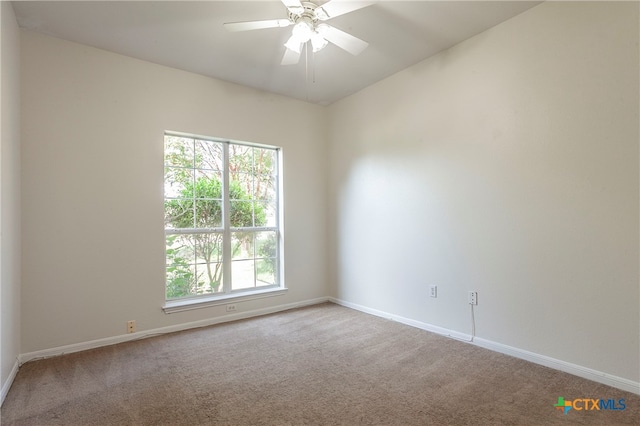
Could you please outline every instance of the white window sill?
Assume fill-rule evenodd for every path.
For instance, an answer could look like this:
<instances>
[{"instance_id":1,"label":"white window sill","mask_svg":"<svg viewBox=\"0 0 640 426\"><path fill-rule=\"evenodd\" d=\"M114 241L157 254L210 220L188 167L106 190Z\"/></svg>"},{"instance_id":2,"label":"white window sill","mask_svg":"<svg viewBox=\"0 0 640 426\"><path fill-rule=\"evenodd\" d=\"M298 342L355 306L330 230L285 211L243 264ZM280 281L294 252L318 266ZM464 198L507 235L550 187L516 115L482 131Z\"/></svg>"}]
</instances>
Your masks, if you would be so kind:
<instances>
[{"instance_id":1,"label":"white window sill","mask_svg":"<svg viewBox=\"0 0 640 426\"><path fill-rule=\"evenodd\" d=\"M279 287L246 292L195 298L191 299L183 299L172 301L167 301L162 308L165 313L168 314L190 310L205 308L250 300L277 296L286 294L287 288Z\"/></svg>"}]
</instances>

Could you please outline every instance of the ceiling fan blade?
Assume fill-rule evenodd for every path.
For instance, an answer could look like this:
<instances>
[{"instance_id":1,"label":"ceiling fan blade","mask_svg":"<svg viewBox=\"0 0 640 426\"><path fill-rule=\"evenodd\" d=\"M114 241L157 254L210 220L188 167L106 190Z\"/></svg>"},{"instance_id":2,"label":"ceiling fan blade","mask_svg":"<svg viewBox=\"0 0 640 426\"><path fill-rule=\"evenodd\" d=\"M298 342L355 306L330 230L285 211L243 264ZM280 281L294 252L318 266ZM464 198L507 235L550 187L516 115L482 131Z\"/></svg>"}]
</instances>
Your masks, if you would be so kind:
<instances>
[{"instance_id":1,"label":"ceiling fan blade","mask_svg":"<svg viewBox=\"0 0 640 426\"><path fill-rule=\"evenodd\" d=\"M359 54L368 46L367 42L334 27L325 24L321 24L323 28L319 29L320 32L325 39L350 53L355 56Z\"/></svg>"},{"instance_id":2,"label":"ceiling fan blade","mask_svg":"<svg viewBox=\"0 0 640 426\"><path fill-rule=\"evenodd\" d=\"M300 0L281 0L284 5L288 8L293 7L302 7Z\"/></svg>"},{"instance_id":3,"label":"ceiling fan blade","mask_svg":"<svg viewBox=\"0 0 640 426\"><path fill-rule=\"evenodd\" d=\"M300 59L301 53L287 48L285 51L283 58L281 62L281 65L293 65L298 64L298 63Z\"/></svg>"},{"instance_id":4,"label":"ceiling fan blade","mask_svg":"<svg viewBox=\"0 0 640 426\"><path fill-rule=\"evenodd\" d=\"M301 14L304 12L304 8L300 0L281 0L282 2L286 7L289 11L295 14Z\"/></svg>"},{"instance_id":5,"label":"ceiling fan blade","mask_svg":"<svg viewBox=\"0 0 640 426\"><path fill-rule=\"evenodd\" d=\"M321 13L317 13L320 20L325 20L351 12L371 5L375 3L375 1L362 1L340 0L331 0L318 8L323 10L326 16L325 18Z\"/></svg>"},{"instance_id":6,"label":"ceiling fan blade","mask_svg":"<svg viewBox=\"0 0 640 426\"><path fill-rule=\"evenodd\" d=\"M223 25L226 30L233 32L246 31L253 30L270 28L285 27L289 26L292 22L288 19L273 19L275 20L254 21L240 22L224 23Z\"/></svg>"}]
</instances>

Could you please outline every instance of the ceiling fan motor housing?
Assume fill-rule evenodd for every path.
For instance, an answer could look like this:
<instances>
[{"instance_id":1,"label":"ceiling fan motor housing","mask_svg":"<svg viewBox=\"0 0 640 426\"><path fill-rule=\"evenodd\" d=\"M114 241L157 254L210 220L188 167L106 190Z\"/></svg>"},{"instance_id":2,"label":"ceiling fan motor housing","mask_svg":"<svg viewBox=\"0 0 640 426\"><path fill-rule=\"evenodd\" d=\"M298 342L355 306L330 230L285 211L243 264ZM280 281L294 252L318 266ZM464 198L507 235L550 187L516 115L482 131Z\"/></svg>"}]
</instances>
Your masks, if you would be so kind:
<instances>
[{"instance_id":1,"label":"ceiling fan motor housing","mask_svg":"<svg viewBox=\"0 0 640 426\"><path fill-rule=\"evenodd\" d=\"M289 15L289 20L294 24L301 22L305 22L311 29L315 29L318 21L328 20L329 18L328 14L322 8L311 2L301 2L302 7L293 7L288 9Z\"/></svg>"}]
</instances>

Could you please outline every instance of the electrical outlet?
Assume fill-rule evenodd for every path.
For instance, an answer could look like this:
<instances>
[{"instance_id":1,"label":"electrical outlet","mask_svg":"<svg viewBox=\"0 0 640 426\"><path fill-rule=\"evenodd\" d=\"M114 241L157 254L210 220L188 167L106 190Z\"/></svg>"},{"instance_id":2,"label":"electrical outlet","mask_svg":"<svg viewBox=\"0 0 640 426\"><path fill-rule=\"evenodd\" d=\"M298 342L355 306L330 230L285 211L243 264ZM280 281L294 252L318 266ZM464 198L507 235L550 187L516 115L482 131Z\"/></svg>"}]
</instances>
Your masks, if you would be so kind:
<instances>
[{"instance_id":1,"label":"electrical outlet","mask_svg":"<svg viewBox=\"0 0 640 426\"><path fill-rule=\"evenodd\" d=\"M428 288L430 288L430 297L435 298L437 298L437 286L433 285L432 285Z\"/></svg>"},{"instance_id":2,"label":"electrical outlet","mask_svg":"<svg viewBox=\"0 0 640 426\"><path fill-rule=\"evenodd\" d=\"M478 293L474 291L470 291L468 294L468 303L472 305L477 305L478 303Z\"/></svg>"},{"instance_id":3,"label":"electrical outlet","mask_svg":"<svg viewBox=\"0 0 640 426\"><path fill-rule=\"evenodd\" d=\"M127 332L130 333L134 333L136 330L136 321L134 320L132 320L127 322Z\"/></svg>"},{"instance_id":4,"label":"electrical outlet","mask_svg":"<svg viewBox=\"0 0 640 426\"><path fill-rule=\"evenodd\" d=\"M226 311L229 312L235 312L237 307L236 308L236 304L227 304L226 307Z\"/></svg>"}]
</instances>

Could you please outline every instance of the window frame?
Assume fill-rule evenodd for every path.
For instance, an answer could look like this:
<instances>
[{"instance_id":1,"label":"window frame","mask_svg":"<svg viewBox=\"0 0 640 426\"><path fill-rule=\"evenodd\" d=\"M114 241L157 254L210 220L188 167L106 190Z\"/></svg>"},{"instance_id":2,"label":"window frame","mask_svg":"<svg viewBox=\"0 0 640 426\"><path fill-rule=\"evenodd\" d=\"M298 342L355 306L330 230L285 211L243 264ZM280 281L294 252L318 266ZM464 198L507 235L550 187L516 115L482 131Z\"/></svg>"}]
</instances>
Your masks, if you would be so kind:
<instances>
[{"instance_id":1,"label":"window frame","mask_svg":"<svg viewBox=\"0 0 640 426\"><path fill-rule=\"evenodd\" d=\"M221 192L222 204L222 222L220 227L207 228L203 227L183 228L168 228L164 221L165 250L164 297L165 302L162 308L165 313L171 313L249 300L282 295L287 291L284 282L283 237L283 173L282 148L277 146L198 135L172 131L165 131L163 135L163 180L166 186L167 166L166 157L166 137L194 139L194 149L197 140L221 144L222 150ZM233 145L270 150L274 151L275 170L275 224L271 226L231 226L230 167L230 148ZM222 249L222 291L167 299L167 241L167 236L184 234L201 235L207 233L221 233L223 238ZM245 232L253 234L265 232L275 232L276 238L274 284L257 287L233 289L232 264L234 260L231 247L233 232ZM173 197L168 198L163 187L163 214L166 214L164 203ZM195 163L189 170L195 175L200 170ZM256 273L254 262L254 274Z\"/></svg>"}]
</instances>

